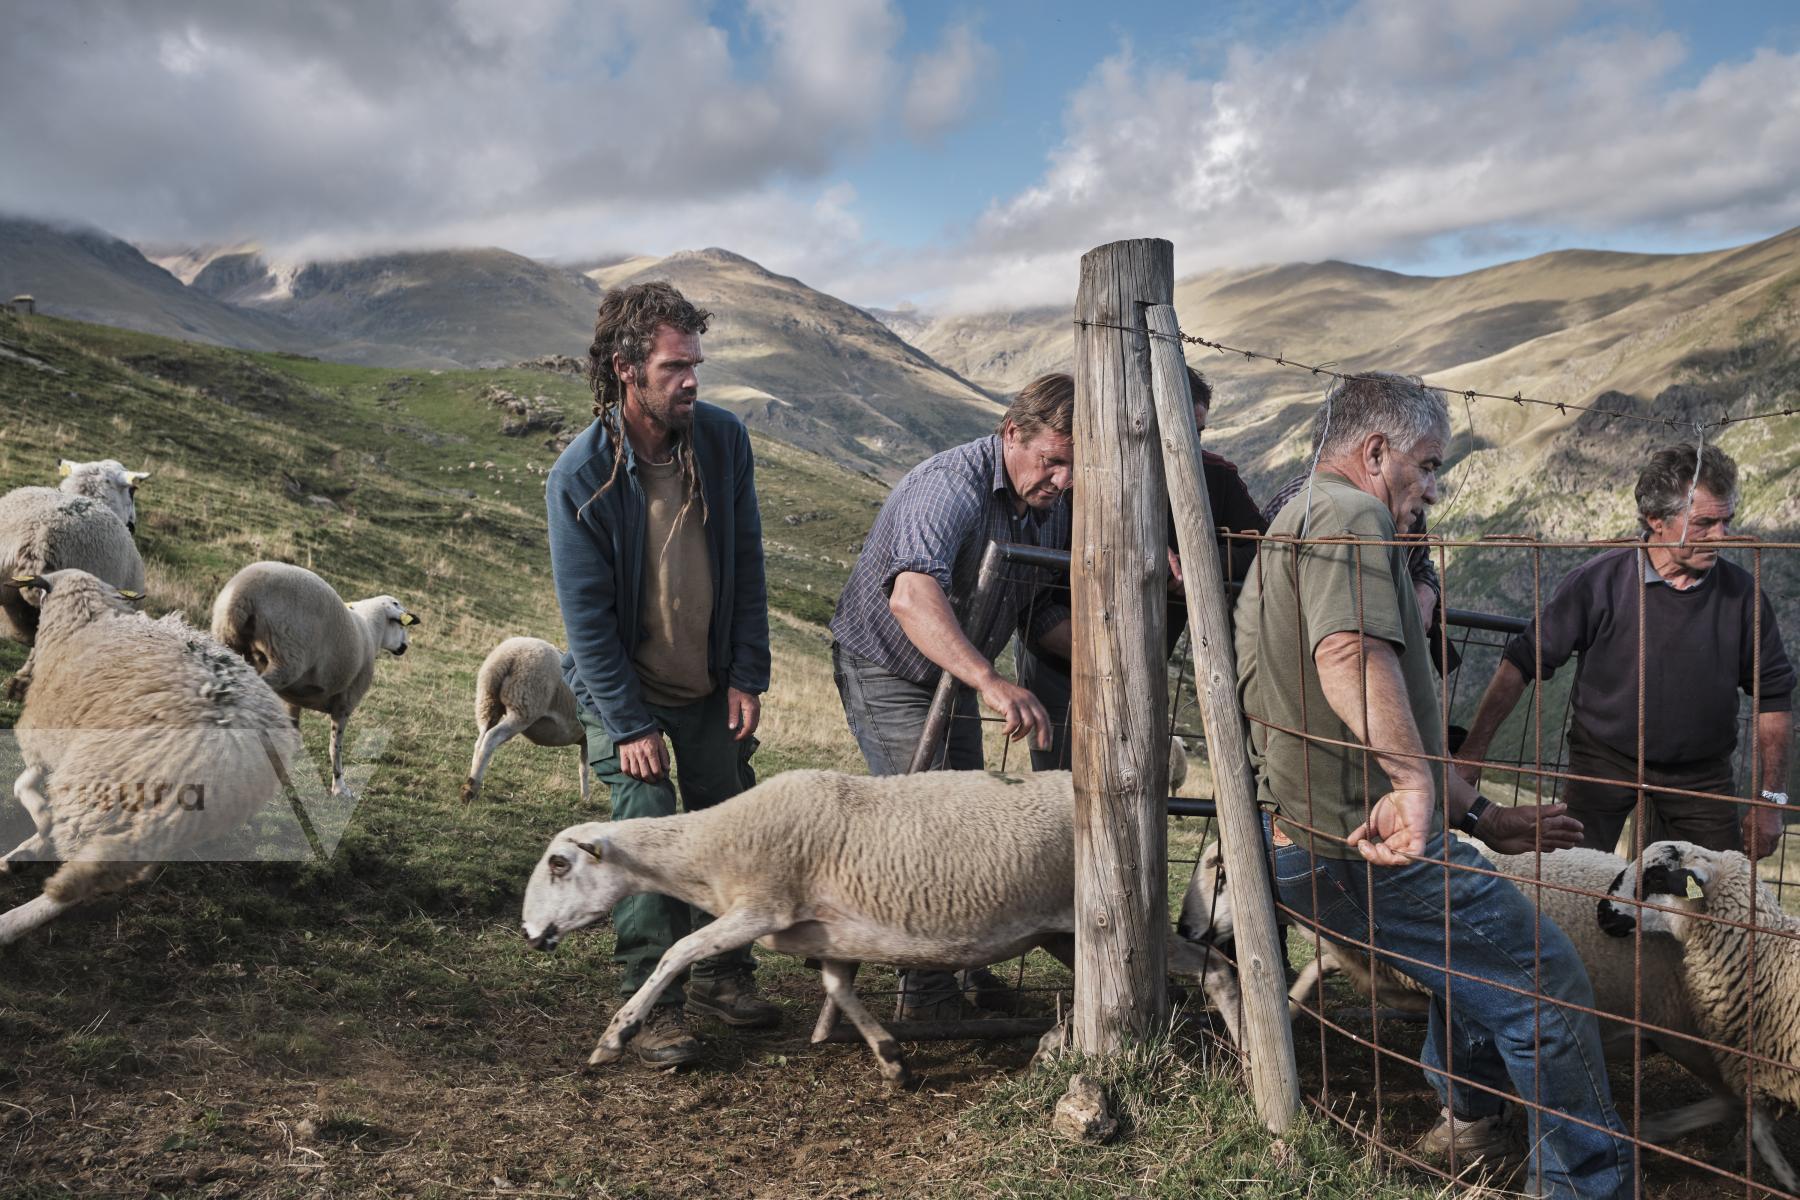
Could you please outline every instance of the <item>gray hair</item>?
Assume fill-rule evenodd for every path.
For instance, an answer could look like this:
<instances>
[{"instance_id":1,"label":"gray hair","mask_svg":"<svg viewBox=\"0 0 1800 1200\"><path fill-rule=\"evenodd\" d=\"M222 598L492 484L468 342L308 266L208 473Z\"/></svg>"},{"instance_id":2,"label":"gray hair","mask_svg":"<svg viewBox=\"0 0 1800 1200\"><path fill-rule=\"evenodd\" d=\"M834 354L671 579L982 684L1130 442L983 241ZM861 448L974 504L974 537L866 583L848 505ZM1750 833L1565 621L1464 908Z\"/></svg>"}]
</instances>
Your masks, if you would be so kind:
<instances>
[{"instance_id":1,"label":"gray hair","mask_svg":"<svg viewBox=\"0 0 1800 1200\"><path fill-rule=\"evenodd\" d=\"M1385 372L1370 372L1344 377L1332 387L1315 420L1313 443L1317 461L1328 462L1360 445L1371 434L1381 433L1403 453L1410 453L1423 439L1435 435L1448 443L1451 425L1446 403L1438 392L1424 386L1420 378Z\"/></svg>"},{"instance_id":2,"label":"gray hair","mask_svg":"<svg viewBox=\"0 0 1800 1200\"><path fill-rule=\"evenodd\" d=\"M1662 520L1675 516L1688 506L1691 491L1696 483L1696 447L1690 443L1680 443L1655 451L1641 470L1636 483L1635 495L1640 521L1647 530L1649 520ZM1707 445L1698 454L1697 485L1728 503L1734 503L1737 491L1737 465L1733 459L1715 446Z\"/></svg>"}]
</instances>

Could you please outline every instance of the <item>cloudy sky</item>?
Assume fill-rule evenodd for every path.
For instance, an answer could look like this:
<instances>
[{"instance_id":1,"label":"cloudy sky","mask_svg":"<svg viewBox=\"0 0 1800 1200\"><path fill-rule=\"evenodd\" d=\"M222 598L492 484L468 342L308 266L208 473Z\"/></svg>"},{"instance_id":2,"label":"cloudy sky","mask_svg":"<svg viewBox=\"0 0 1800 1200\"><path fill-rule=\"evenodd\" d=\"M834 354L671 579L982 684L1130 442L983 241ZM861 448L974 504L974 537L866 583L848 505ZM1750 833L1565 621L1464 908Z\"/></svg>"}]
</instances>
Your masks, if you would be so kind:
<instances>
[{"instance_id":1,"label":"cloudy sky","mask_svg":"<svg viewBox=\"0 0 1800 1200\"><path fill-rule=\"evenodd\" d=\"M1057 0L313 0L294 4L207 0L1 0L0 72L10 101L0 132L0 211L84 221L139 242L201 243L254 238L279 254L321 256L400 246L494 244L535 256L576 259L722 245L860 304L971 308L1067 302L1082 251L1113 238L1156 235L1175 241L1178 270L1333 257L1438 275L1564 246L1683 251L1753 240L1800 224L1800 5L1639 0L1291 0L1287 3Z\"/></svg>"}]
</instances>

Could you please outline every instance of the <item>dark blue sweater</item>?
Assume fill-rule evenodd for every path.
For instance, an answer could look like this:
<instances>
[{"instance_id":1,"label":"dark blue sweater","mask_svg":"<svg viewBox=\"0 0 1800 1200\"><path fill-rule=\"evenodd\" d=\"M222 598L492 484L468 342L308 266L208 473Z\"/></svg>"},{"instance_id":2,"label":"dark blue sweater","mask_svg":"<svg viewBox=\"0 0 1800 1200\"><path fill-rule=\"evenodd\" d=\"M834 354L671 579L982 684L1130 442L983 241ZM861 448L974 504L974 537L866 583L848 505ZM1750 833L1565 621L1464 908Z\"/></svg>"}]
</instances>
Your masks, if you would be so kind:
<instances>
[{"instance_id":1,"label":"dark blue sweater","mask_svg":"<svg viewBox=\"0 0 1800 1200\"><path fill-rule=\"evenodd\" d=\"M1528 682L1534 677L1539 652L1533 648L1541 633L1542 677L1547 679L1575 653L1580 656L1573 696L1574 717L1588 734L1621 755L1635 757L1638 751L1639 596L1644 600L1644 732L1646 761L1656 764L1692 763L1732 754L1737 742L1738 691L1754 695L1760 674L1760 712L1791 711L1795 672L1784 648L1768 593L1759 595L1751 573L1723 558L1693 587L1680 591L1664 582L1645 583L1644 559L1636 546L1606 551L1569 572L1558 585L1537 622L1508 642L1503 654ZM1761 639L1753 637L1760 598Z\"/></svg>"},{"instance_id":2,"label":"dark blue sweater","mask_svg":"<svg viewBox=\"0 0 1800 1200\"><path fill-rule=\"evenodd\" d=\"M615 743L639 737L654 728L632 660L643 631L640 613L647 508L628 439L619 478L605 494L594 498L611 473L615 448L598 419L565 449L548 475L546 497L553 578L569 644L562 670L579 703L596 715ZM764 558L750 440L742 423L728 411L703 402L696 404L691 434L707 508L706 533L712 561L713 593L707 665L716 683L757 695L768 689L770 657Z\"/></svg>"}]
</instances>

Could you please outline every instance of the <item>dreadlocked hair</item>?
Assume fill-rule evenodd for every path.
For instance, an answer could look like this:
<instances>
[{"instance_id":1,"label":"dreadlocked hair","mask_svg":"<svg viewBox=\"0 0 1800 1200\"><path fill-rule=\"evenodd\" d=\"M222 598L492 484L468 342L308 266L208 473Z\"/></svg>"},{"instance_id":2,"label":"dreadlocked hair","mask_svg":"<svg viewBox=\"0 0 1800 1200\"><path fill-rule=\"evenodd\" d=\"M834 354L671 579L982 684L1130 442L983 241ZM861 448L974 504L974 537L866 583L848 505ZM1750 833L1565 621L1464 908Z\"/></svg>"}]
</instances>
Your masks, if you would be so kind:
<instances>
[{"instance_id":1,"label":"dreadlocked hair","mask_svg":"<svg viewBox=\"0 0 1800 1200\"><path fill-rule=\"evenodd\" d=\"M655 281L612 290L603 297L596 316L593 339L588 352L587 378L594 397L593 414L600 420L614 448L612 468L605 483L589 499L589 504L615 485L624 458L624 438L619 412L626 391L614 364L615 355L636 372L646 365L657 331L665 325L692 335L704 334L713 314L692 304L669 282ZM671 528L671 538L698 499L702 525L707 519L707 507L697 470L691 436L678 436L674 450L681 467L686 499Z\"/></svg>"}]
</instances>

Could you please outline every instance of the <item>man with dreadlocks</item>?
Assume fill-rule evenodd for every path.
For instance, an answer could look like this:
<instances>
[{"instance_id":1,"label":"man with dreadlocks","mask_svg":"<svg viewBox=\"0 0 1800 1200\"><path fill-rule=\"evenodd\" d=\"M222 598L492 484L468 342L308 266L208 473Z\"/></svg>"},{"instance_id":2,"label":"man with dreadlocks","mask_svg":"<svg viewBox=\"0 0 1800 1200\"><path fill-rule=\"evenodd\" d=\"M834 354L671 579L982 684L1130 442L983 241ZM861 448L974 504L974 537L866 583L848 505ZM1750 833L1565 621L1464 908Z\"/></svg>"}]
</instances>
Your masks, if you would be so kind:
<instances>
[{"instance_id":1,"label":"man with dreadlocks","mask_svg":"<svg viewBox=\"0 0 1800 1200\"><path fill-rule=\"evenodd\" d=\"M711 317L665 282L615 289L599 305L588 368L596 419L560 456L547 481L548 530L554 581L569 643L562 670L578 701L587 740L587 764L610 790L613 820L673 814L677 797L669 775L671 746L686 810L705 808L737 794L755 782L750 760L770 666L764 555L749 436L735 415L696 399L701 337ZM631 1044L639 1059L661 1067L692 1062L703 1052L683 1020L683 1008L746 1029L777 1025L780 1010L757 996L747 947L695 965L688 988L671 987ZM614 909L621 998L635 994L668 947L711 917L669 897L640 893Z\"/></svg>"}]
</instances>

